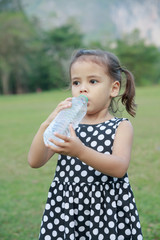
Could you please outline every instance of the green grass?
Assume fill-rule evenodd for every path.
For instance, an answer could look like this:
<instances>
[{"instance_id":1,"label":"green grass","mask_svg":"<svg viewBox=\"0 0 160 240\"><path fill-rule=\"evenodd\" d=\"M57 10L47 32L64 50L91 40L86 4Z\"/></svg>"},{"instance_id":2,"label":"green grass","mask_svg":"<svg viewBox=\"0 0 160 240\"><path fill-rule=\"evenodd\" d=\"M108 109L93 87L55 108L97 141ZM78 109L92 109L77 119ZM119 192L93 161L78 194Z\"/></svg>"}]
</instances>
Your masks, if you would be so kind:
<instances>
[{"instance_id":1,"label":"green grass","mask_svg":"<svg viewBox=\"0 0 160 240\"><path fill-rule=\"evenodd\" d=\"M0 96L0 189L0 239L5 240L37 240L38 237L41 219L47 196L48 190L54 174L57 155L52 159L43 167L39 169L31 169L27 162L27 156L32 139L39 126L46 118L59 102L69 96L70 92L57 90L46 93L20 95L14 96ZM129 117L134 127L135 132L133 149L132 154L132 159L129 170L129 174L130 180L135 197L140 216L144 237L145 240L156 240L160 239L160 213L159 209L160 199L160 130L159 126L160 120L160 86L155 87L137 88L136 100L139 106L138 107L137 115L135 119Z\"/></svg>"}]
</instances>

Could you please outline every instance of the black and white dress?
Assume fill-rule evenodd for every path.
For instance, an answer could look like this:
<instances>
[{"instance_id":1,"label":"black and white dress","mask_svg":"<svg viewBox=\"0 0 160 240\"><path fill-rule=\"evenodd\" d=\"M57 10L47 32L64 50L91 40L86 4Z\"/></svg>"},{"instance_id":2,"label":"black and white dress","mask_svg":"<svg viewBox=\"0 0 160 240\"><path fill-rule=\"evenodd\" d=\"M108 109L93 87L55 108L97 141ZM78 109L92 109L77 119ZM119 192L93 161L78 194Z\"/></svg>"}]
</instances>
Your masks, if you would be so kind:
<instances>
[{"instance_id":1,"label":"black and white dress","mask_svg":"<svg viewBox=\"0 0 160 240\"><path fill-rule=\"evenodd\" d=\"M134 198L127 174L127 172L123 178L117 178L108 176L96 170L82 162L77 158L63 155L59 155L58 161L54 178L48 193L48 197L43 216L42 221L39 238L41 240L128 240L141 240L143 239L137 210ZM98 124L92 125L80 124L76 131L77 135L85 145L96 150L97 151L106 154L112 154L112 148L116 130L121 122L127 119L115 117L108 121Z\"/></svg>"}]
</instances>

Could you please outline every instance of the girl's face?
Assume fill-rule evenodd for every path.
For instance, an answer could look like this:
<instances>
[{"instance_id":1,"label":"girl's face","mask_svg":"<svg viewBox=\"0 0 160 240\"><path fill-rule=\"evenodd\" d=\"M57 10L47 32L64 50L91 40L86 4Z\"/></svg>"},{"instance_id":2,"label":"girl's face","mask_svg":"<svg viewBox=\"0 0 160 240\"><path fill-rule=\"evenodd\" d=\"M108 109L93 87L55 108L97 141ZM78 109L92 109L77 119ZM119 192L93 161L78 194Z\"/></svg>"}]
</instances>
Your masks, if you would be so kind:
<instances>
[{"instance_id":1,"label":"girl's face","mask_svg":"<svg viewBox=\"0 0 160 240\"><path fill-rule=\"evenodd\" d=\"M92 61L88 60L77 60L76 62L72 64L71 71L71 79L72 93L73 97L76 97L82 94L86 95L88 98L88 103L87 114L96 114L102 111L107 110L110 104L112 97L114 97L118 95L119 89L119 83L116 81L111 80L109 76L106 73L103 66L99 65L96 63Z\"/></svg>"}]
</instances>

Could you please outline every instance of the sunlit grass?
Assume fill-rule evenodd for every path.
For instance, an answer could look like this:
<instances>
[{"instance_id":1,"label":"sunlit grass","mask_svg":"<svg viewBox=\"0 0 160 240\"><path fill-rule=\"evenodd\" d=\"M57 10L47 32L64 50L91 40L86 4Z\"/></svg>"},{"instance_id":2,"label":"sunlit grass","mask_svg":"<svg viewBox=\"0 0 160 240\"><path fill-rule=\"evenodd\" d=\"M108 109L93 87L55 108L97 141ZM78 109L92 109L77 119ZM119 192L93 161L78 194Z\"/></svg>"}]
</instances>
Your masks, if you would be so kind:
<instances>
[{"instance_id":1,"label":"sunlit grass","mask_svg":"<svg viewBox=\"0 0 160 240\"><path fill-rule=\"evenodd\" d=\"M56 106L60 101L71 95L66 91L59 90L46 93L20 95L16 96L0 96L0 181L0 239L5 240L34 240L38 239L41 218L46 200L49 187L53 177L55 169L57 155L52 159L43 167L39 169L31 169L27 162L27 156L30 145L34 135L40 125ZM136 100L138 104L137 115L135 119L129 117L134 127L134 142L132 154L132 159L129 170L129 175L131 184L135 197L140 216L144 237L145 240L158 240L160 236L160 213L159 209L160 197L160 130L159 126L160 122L160 86L154 86L156 87L137 88Z\"/></svg>"}]
</instances>

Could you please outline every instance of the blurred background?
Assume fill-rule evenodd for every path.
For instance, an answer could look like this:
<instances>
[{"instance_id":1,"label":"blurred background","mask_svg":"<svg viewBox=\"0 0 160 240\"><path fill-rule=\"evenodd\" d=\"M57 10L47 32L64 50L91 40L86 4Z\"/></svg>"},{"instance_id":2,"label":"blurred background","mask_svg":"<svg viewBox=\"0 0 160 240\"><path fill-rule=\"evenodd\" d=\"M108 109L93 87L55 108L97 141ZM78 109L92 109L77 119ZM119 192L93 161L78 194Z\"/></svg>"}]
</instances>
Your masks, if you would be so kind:
<instances>
[{"instance_id":1,"label":"blurred background","mask_svg":"<svg viewBox=\"0 0 160 240\"><path fill-rule=\"evenodd\" d=\"M67 85L68 77L68 62L74 49L81 48L101 48L115 53L120 59L123 65L130 69L134 73L137 86L151 85L160 83L160 73L159 69L160 63L160 0L137 0L133 1L125 0L121 1L117 0L100 0L102 1L94 0L90 1L80 0L66 2L65 0L0 0L0 94L13 94L40 91L54 88L60 88Z\"/></svg>"},{"instance_id":2,"label":"blurred background","mask_svg":"<svg viewBox=\"0 0 160 240\"><path fill-rule=\"evenodd\" d=\"M58 156L54 155L46 165L39 169L33 169L28 165L27 156L32 140L40 125L56 107L58 103L71 95L70 91L66 90L69 82L68 69L71 56L74 50L80 48L100 48L115 53L119 58L123 67L127 67L135 75L136 89L136 101L138 105L136 118L132 118L124 111L123 116L129 118L134 128L134 141L132 153L132 158L128 172L138 208L144 236L144 240L160 240L160 213L159 209L160 197L160 130L159 126L160 118L160 0L68 0L0 0L0 240L37 240L42 216L46 201L49 187L53 178Z\"/></svg>"}]
</instances>

